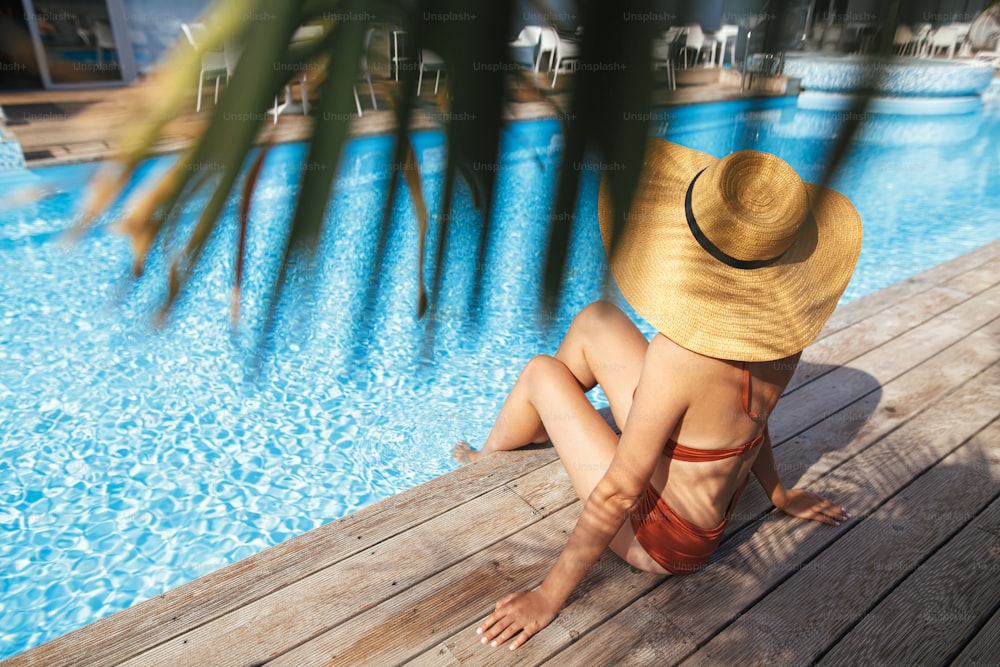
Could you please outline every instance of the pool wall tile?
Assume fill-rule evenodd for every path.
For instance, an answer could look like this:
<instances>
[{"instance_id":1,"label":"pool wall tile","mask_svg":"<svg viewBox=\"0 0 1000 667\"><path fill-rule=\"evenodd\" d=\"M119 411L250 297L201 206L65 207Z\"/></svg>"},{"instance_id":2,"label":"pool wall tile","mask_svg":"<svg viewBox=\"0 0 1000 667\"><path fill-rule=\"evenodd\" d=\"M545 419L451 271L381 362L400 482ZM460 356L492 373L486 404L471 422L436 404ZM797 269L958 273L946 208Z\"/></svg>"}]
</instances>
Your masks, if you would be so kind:
<instances>
[{"instance_id":1,"label":"pool wall tile","mask_svg":"<svg viewBox=\"0 0 1000 667\"><path fill-rule=\"evenodd\" d=\"M888 96L961 96L981 94L990 84L994 74L993 69L986 64L913 58L874 62L855 56L836 58L825 56L796 56L789 54L784 65L783 74L801 79L801 85L804 90L842 93L852 92L866 88L871 79L872 67L876 67L875 86L879 93Z\"/></svg>"},{"instance_id":2,"label":"pool wall tile","mask_svg":"<svg viewBox=\"0 0 1000 667\"><path fill-rule=\"evenodd\" d=\"M0 139L0 171L12 169L23 169L25 166L24 155L20 143L15 139Z\"/></svg>"}]
</instances>

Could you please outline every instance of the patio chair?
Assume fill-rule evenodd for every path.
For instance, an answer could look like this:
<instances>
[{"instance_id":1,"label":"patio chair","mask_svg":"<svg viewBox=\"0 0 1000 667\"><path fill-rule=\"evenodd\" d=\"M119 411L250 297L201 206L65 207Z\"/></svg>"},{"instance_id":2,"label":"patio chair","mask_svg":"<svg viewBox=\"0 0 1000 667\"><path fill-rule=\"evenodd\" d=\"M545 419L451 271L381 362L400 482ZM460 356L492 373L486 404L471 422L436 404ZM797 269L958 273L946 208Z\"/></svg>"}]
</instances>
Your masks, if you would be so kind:
<instances>
[{"instance_id":1,"label":"patio chair","mask_svg":"<svg viewBox=\"0 0 1000 667\"><path fill-rule=\"evenodd\" d=\"M899 25L894 34L893 44L900 55L907 55L912 48L915 54L919 42L919 39L910 26L906 25Z\"/></svg>"},{"instance_id":2,"label":"patio chair","mask_svg":"<svg viewBox=\"0 0 1000 667\"><path fill-rule=\"evenodd\" d=\"M417 94L419 97L421 89L424 70L436 72L434 94L436 95L438 91L441 71L445 69L445 64L442 58L437 54L432 51L425 49L421 49L419 60L419 68Z\"/></svg>"},{"instance_id":3,"label":"patio chair","mask_svg":"<svg viewBox=\"0 0 1000 667\"><path fill-rule=\"evenodd\" d=\"M201 67L198 84L198 95L196 105L196 112L200 112L202 104L203 86L206 77L215 78L215 102L218 102L219 87L221 77L229 74L224 53L220 51L204 51L201 58ZM181 30L191 47L197 50L201 50L202 39L205 31L204 25L199 23L181 23Z\"/></svg>"},{"instance_id":4,"label":"patio chair","mask_svg":"<svg viewBox=\"0 0 1000 667\"><path fill-rule=\"evenodd\" d=\"M522 28L517 39L508 43L508 49L512 61L522 69L530 69L533 73L536 90L538 86L538 72L542 56L541 43L543 30L542 26L533 25Z\"/></svg>"},{"instance_id":5,"label":"patio chair","mask_svg":"<svg viewBox=\"0 0 1000 667\"><path fill-rule=\"evenodd\" d=\"M931 33L928 41L929 49L929 55L932 57L937 57L942 50L946 52L949 59L954 57L956 46L959 41L958 32L952 25L946 25L938 28Z\"/></svg>"},{"instance_id":6,"label":"patio chair","mask_svg":"<svg viewBox=\"0 0 1000 667\"><path fill-rule=\"evenodd\" d=\"M547 44L554 42L555 46L554 50L550 56L550 68L553 73L553 77L551 87L555 87L559 71L566 65L575 65L579 56L579 46L577 42L563 38L558 33L555 28L549 27L542 32L548 34L547 38L543 36L539 46L540 49Z\"/></svg>"},{"instance_id":7,"label":"patio chair","mask_svg":"<svg viewBox=\"0 0 1000 667\"><path fill-rule=\"evenodd\" d=\"M558 33L554 28L548 27L541 27L537 49L537 57L536 62L540 68L541 59L547 54L549 56L548 60L547 71L551 71L554 65L556 54L559 44L559 37Z\"/></svg>"},{"instance_id":8,"label":"patio chair","mask_svg":"<svg viewBox=\"0 0 1000 667\"><path fill-rule=\"evenodd\" d=\"M711 51L711 44L706 44L705 36L699 24L689 24L686 29L684 44L680 51L684 58L684 67L688 68L687 57L688 51L694 51L695 53L693 64L697 64L702 52L707 49Z\"/></svg>"},{"instance_id":9,"label":"patio chair","mask_svg":"<svg viewBox=\"0 0 1000 667\"><path fill-rule=\"evenodd\" d=\"M111 28L107 22L96 19L93 23L93 31L95 43L98 68L103 69L105 51L116 51L117 49Z\"/></svg>"},{"instance_id":10,"label":"patio chair","mask_svg":"<svg viewBox=\"0 0 1000 667\"><path fill-rule=\"evenodd\" d=\"M368 55L369 45L376 28L369 28L365 34L364 43L359 65L359 78L366 80L368 85L371 99L374 111L378 109L375 95L368 65ZM356 83L354 86L354 96L359 117L363 115Z\"/></svg>"},{"instance_id":11,"label":"patio chair","mask_svg":"<svg viewBox=\"0 0 1000 667\"><path fill-rule=\"evenodd\" d=\"M929 23L924 23L914 26L914 32L917 42L914 52L915 56L923 57L927 54L928 48L928 41L933 30L933 26Z\"/></svg>"},{"instance_id":12,"label":"patio chair","mask_svg":"<svg viewBox=\"0 0 1000 667\"><path fill-rule=\"evenodd\" d=\"M653 40L652 49L652 60L654 72L660 69L666 69L667 82L672 90L676 90L676 85L675 68L673 54L673 42L664 37Z\"/></svg>"},{"instance_id":13,"label":"patio chair","mask_svg":"<svg viewBox=\"0 0 1000 667\"><path fill-rule=\"evenodd\" d=\"M301 111L303 115L309 115L308 78L307 72L304 68L299 79L301 106L295 106L292 89L294 84L290 81L284 88L284 101L279 104L279 98L275 95L273 109L267 113L273 114L273 123L277 123L278 116L283 112L292 110ZM292 38L292 42L303 42L323 38L324 28L318 25L304 25L297 29Z\"/></svg>"},{"instance_id":14,"label":"patio chair","mask_svg":"<svg viewBox=\"0 0 1000 667\"><path fill-rule=\"evenodd\" d=\"M959 22L950 24L955 33L957 50L960 57L971 57L973 54L973 47L969 40L969 35L971 27L971 23Z\"/></svg>"},{"instance_id":15,"label":"patio chair","mask_svg":"<svg viewBox=\"0 0 1000 667\"><path fill-rule=\"evenodd\" d=\"M724 66L727 47L729 47L731 65L735 66L736 60L736 47L739 35L739 26L735 24L723 24L715 34L715 39L720 49L718 63L719 67Z\"/></svg>"}]
</instances>

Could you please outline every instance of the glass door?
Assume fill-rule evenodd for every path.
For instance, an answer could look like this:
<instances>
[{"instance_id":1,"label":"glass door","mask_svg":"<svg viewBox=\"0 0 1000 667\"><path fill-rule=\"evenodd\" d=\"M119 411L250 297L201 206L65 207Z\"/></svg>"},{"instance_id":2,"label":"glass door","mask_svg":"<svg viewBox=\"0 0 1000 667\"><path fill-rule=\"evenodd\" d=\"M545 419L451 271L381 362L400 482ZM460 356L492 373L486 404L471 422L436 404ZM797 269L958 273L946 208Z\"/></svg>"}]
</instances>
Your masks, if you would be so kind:
<instances>
[{"instance_id":1,"label":"glass door","mask_svg":"<svg viewBox=\"0 0 1000 667\"><path fill-rule=\"evenodd\" d=\"M68 88L93 87L125 83L134 79L136 70L121 0L23 0L28 26L32 35L41 76L46 88Z\"/></svg>"}]
</instances>

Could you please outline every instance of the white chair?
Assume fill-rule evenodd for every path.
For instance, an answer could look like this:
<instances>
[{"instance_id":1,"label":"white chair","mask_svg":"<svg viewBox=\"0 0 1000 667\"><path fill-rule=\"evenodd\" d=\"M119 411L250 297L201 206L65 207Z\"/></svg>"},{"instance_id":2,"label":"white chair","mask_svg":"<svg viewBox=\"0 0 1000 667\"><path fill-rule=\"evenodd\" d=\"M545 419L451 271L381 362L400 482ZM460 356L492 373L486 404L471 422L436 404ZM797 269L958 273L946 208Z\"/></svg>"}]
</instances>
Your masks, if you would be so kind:
<instances>
[{"instance_id":1,"label":"white chair","mask_svg":"<svg viewBox=\"0 0 1000 667\"><path fill-rule=\"evenodd\" d=\"M941 51L945 51L949 59L954 58L955 49L958 42L958 34L955 28L949 25L945 25L938 28L931 33L928 41L929 55L932 57L938 56Z\"/></svg>"},{"instance_id":2,"label":"white chair","mask_svg":"<svg viewBox=\"0 0 1000 667\"><path fill-rule=\"evenodd\" d=\"M110 25L102 20L95 20L93 24L93 30L95 41L97 61L99 69L103 70L105 51L116 51L117 48Z\"/></svg>"},{"instance_id":3,"label":"white chair","mask_svg":"<svg viewBox=\"0 0 1000 667\"><path fill-rule=\"evenodd\" d=\"M543 27L539 34L539 39L537 47L537 55L536 64L540 70L540 64L545 55L548 54L548 60L547 71L551 71L554 65L556 53L559 45L559 36L556 30L550 27Z\"/></svg>"},{"instance_id":4,"label":"white chair","mask_svg":"<svg viewBox=\"0 0 1000 667\"><path fill-rule=\"evenodd\" d=\"M225 75L227 86L235 71L242 53L242 46L227 41L223 43L222 58L225 68ZM268 112L272 115L274 124L276 124L280 114L291 105L291 85L285 85L285 99L283 103L279 103L279 98L275 95L272 109ZM308 99L304 83L305 77L303 73L303 82L301 90L304 114L308 114ZM218 101L219 78L216 78L216 104Z\"/></svg>"},{"instance_id":5,"label":"white chair","mask_svg":"<svg viewBox=\"0 0 1000 667\"><path fill-rule=\"evenodd\" d=\"M425 49L421 49L419 61L419 68L417 94L419 97L421 88L424 71L436 71L434 94L436 95L438 91L441 71L446 67L442 58L432 51Z\"/></svg>"},{"instance_id":6,"label":"white chair","mask_svg":"<svg viewBox=\"0 0 1000 667\"><path fill-rule=\"evenodd\" d=\"M711 44L707 45L704 34L699 24L689 24L686 28L685 40L681 52L684 57L684 67L688 68L687 59L687 53L692 50L695 52L694 63L696 65L701 54L706 48L711 49Z\"/></svg>"},{"instance_id":7,"label":"white chair","mask_svg":"<svg viewBox=\"0 0 1000 667\"><path fill-rule=\"evenodd\" d=\"M226 60L223 51L203 51L201 59L201 69L198 84L198 96L195 111L200 112L202 101L203 84L206 77L215 77L215 102L218 103L219 86L221 77L228 74ZM189 44L196 50L201 52L205 28L203 24L197 23L181 23L181 30Z\"/></svg>"},{"instance_id":8,"label":"white chair","mask_svg":"<svg viewBox=\"0 0 1000 667\"><path fill-rule=\"evenodd\" d=\"M408 56L402 55L406 50L406 32L398 27L389 26L388 28L391 41L389 58L394 80L398 81L402 62L410 60ZM403 47L399 46L402 41Z\"/></svg>"},{"instance_id":9,"label":"white chair","mask_svg":"<svg viewBox=\"0 0 1000 667\"><path fill-rule=\"evenodd\" d=\"M273 108L269 113L273 114L273 121L276 125L279 114L286 112L292 113L301 111L304 116L309 114L308 78L306 69L303 69L299 81L301 106L294 105L292 88L294 83L286 84L284 92L284 101L279 104L279 98L275 95ZM322 25L304 25L297 29L292 38L292 42L302 42L321 39L325 31Z\"/></svg>"},{"instance_id":10,"label":"white chair","mask_svg":"<svg viewBox=\"0 0 1000 667\"><path fill-rule=\"evenodd\" d=\"M553 73L553 77L551 87L555 87L559 71L566 65L575 65L579 56L579 46L577 42L562 38L554 28L549 27L544 29L543 35L547 33L548 37L543 37L539 45L540 50L546 45L554 42L555 46L554 50L550 56L550 68Z\"/></svg>"},{"instance_id":11,"label":"white chair","mask_svg":"<svg viewBox=\"0 0 1000 667\"><path fill-rule=\"evenodd\" d=\"M653 38L653 70L667 69L668 84L676 91L676 73L677 53L682 49L687 30L686 26L673 26L662 32L659 38Z\"/></svg>"},{"instance_id":12,"label":"white chair","mask_svg":"<svg viewBox=\"0 0 1000 667\"><path fill-rule=\"evenodd\" d=\"M957 39L960 41L966 40L971 28L971 23L963 22L956 22L949 25L955 32Z\"/></svg>"},{"instance_id":13,"label":"white chair","mask_svg":"<svg viewBox=\"0 0 1000 667\"><path fill-rule=\"evenodd\" d=\"M652 60L654 72L660 69L666 69L667 82L672 90L676 90L676 85L675 68L673 56L673 43L664 36L653 40L652 47Z\"/></svg>"},{"instance_id":14,"label":"white chair","mask_svg":"<svg viewBox=\"0 0 1000 667\"><path fill-rule=\"evenodd\" d=\"M973 54L972 46L968 39L968 37L971 27L971 23L958 22L950 24L955 33L956 41L956 45L958 49L958 55L962 57L971 57Z\"/></svg>"},{"instance_id":15,"label":"white chair","mask_svg":"<svg viewBox=\"0 0 1000 667\"><path fill-rule=\"evenodd\" d=\"M933 30L933 26L929 23L925 23L914 26L914 32L917 42L914 52L914 55L922 57L926 55L928 50L928 41Z\"/></svg>"},{"instance_id":16,"label":"white chair","mask_svg":"<svg viewBox=\"0 0 1000 667\"><path fill-rule=\"evenodd\" d=\"M908 55L911 49L916 49L918 43L918 39L916 35L913 31L910 26L904 25L899 25L894 34L893 44L900 55Z\"/></svg>"},{"instance_id":17,"label":"white chair","mask_svg":"<svg viewBox=\"0 0 1000 667\"><path fill-rule=\"evenodd\" d=\"M728 45L729 48L731 65L735 66L736 60L736 46L739 34L739 26L734 24L723 24L715 34L715 39L719 49L718 67L722 67L725 62L725 56Z\"/></svg>"},{"instance_id":18,"label":"white chair","mask_svg":"<svg viewBox=\"0 0 1000 667\"><path fill-rule=\"evenodd\" d=\"M364 45L360 59L359 72L359 77L365 79L368 85L371 99L374 111L378 109L376 99L368 66L368 53L369 47L375 28L369 28L365 34ZM357 88L354 84L354 96L359 117L363 115Z\"/></svg>"},{"instance_id":19,"label":"white chair","mask_svg":"<svg viewBox=\"0 0 1000 667\"><path fill-rule=\"evenodd\" d=\"M680 46L676 43L687 33L687 27L683 26L672 26L662 33L662 40L669 43L675 47Z\"/></svg>"},{"instance_id":20,"label":"white chair","mask_svg":"<svg viewBox=\"0 0 1000 667\"><path fill-rule=\"evenodd\" d=\"M536 89L538 85L538 71L542 54L539 48L541 42L542 26L532 25L523 28L520 32L517 39L508 43L508 50L512 60L515 64L524 69L529 69L533 72Z\"/></svg>"}]
</instances>

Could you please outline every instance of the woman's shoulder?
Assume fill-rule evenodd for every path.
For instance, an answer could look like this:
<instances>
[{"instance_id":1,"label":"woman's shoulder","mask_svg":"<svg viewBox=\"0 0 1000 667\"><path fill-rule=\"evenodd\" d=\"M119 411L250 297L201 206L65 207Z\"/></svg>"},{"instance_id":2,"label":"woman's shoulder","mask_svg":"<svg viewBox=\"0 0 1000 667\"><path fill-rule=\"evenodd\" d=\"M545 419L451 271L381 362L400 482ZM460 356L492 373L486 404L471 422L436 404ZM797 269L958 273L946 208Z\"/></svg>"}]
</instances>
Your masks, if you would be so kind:
<instances>
[{"instance_id":1,"label":"woman's shoulder","mask_svg":"<svg viewBox=\"0 0 1000 667\"><path fill-rule=\"evenodd\" d=\"M697 353L683 347L658 332L650 342L647 354L647 364L655 366L656 370L668 374L675 382L688 378L694 381L703 381L723 372L735 363Z\"/></svg>"},{"instance_id":2,"label":"woman's shoulder","mask_svg":"<svg viewBox=\"0 0 1000 667\"><path fill-rule=\"evenodd\" d=\"M646 363L655 366L657 371L668 373L675 382L682 382L686 379L693 383L705 384L717 381L742 381L742 370L749 366L751 377L782 388L789 382L797 367L801 353L797 353L778 360L751 363L708 356L686 349L659 332L650 342Z\"/></svg>"},{"instance_id":3,"label":"woman's shoulder","mask_svg":"<svg viewBox=\"0 0 1000 667\"><path fill-rule=\"evenodd\" d=\"M800 352L781 359L752 364L754 375L762 379L784 387L790 380L797 368L802 353Z\"/></svg>"}]
</instances>

